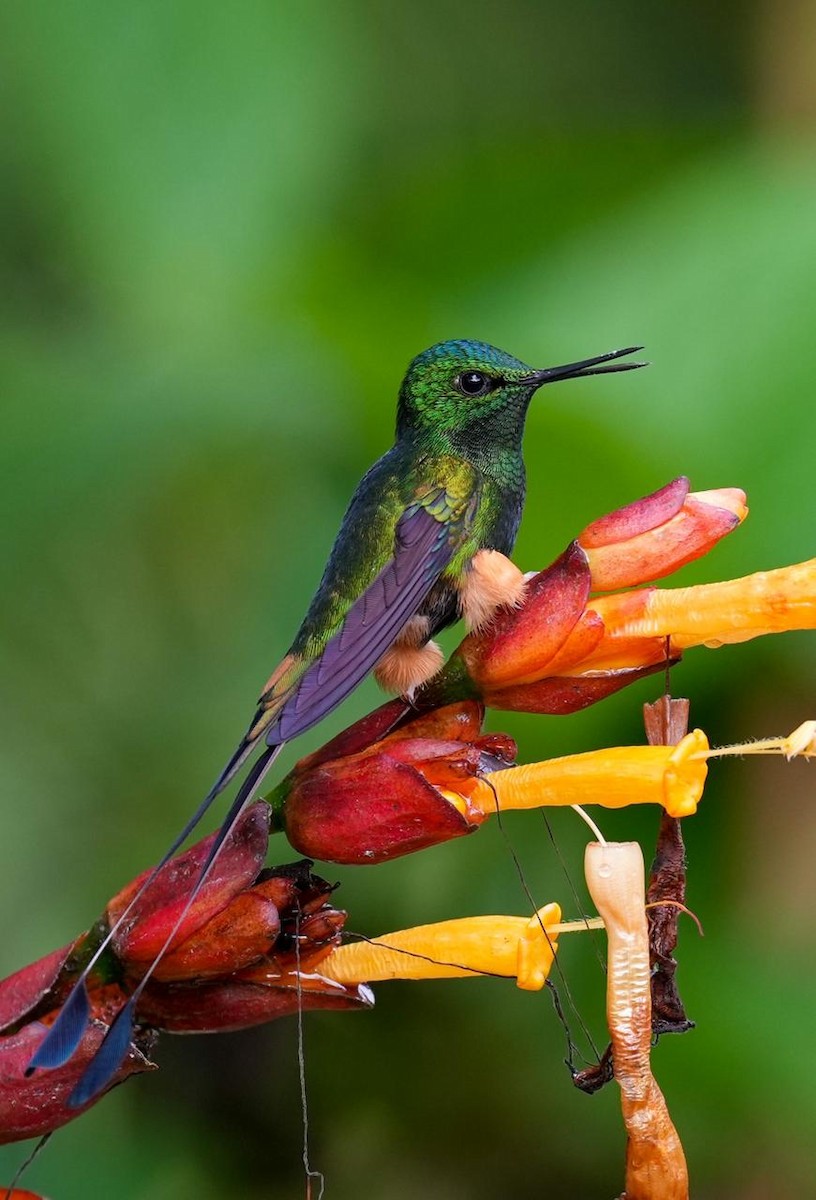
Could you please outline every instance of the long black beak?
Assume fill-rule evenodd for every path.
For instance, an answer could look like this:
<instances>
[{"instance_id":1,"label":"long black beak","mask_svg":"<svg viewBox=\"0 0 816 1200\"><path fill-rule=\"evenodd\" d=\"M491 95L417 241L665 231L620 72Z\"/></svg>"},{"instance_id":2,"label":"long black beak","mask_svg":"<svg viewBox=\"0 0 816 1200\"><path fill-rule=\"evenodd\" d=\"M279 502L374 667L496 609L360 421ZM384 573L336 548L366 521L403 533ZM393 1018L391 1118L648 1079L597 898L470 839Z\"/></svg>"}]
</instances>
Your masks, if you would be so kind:
<instances>
[{"instance_id":1,"label":"long black beak","mask_svg":"<svg viewBox=\"0 0 816 1200\"><path fill-rule=\"evenodd\" d=\"M533 377L539 386L551 382L569 378L580 377L604 373L611 373L637 369L650 364L642 362L617 363L613 365L601 365L642 350L642 345L617 350L595 357L535 372Z\"/></svg>"}]
</instances>

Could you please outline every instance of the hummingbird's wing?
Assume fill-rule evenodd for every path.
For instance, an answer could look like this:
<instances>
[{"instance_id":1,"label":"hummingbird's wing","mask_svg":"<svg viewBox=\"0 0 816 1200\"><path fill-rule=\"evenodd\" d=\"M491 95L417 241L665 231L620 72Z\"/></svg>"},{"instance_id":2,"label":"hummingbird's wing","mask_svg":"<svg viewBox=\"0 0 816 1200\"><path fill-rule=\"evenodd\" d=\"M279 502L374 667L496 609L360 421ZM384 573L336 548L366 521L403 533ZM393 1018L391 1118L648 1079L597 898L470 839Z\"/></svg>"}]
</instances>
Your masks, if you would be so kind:
<instances>
[{"instance_id":1,"label":"hummingbird's wing","mask_svg":"<svg viewBox=\"0 0 816 1200\"><path fill-rule=\"evenodd\" d=\"M451 511L450 498L442 487L437 492L406 509L397 523L394 556L350 609L341 627L326 645L323 654L307 668L266 734L266 740L286 742L304 732L337 706L368 674L416 612L466 537L469 523L466 510Z\"/></svg>"},{"instance_id":2,"label":"hummingbird's wing","mask_svg":"<svg viewBox=\"0 0 816 1200\"><path fill-rule=\"evenodd\" d=\"M328 641L321 655L305 668L265 733L267 742L289 741L320 721L366 677L418 609L466 539L478 498L471 493L465 501L443 487L434 489L407 508L397 522L393 557L350 607L337 632Z\"/></svg>"}]
</instances>

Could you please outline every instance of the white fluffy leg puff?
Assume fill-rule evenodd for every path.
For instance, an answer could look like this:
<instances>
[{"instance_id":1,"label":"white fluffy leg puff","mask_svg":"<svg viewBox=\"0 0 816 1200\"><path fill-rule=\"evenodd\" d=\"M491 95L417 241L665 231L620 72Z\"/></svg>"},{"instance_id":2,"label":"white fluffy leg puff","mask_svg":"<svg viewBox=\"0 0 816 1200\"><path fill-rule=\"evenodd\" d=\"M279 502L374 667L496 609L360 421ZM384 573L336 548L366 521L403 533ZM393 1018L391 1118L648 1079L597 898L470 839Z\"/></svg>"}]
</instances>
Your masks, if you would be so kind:
<instances>
[{"instance_id":1,"label":"white fluffy leg puff","mask_svg":"<svg viewBox=\"0 0 816 1200\"><path fill-rule=\"evenodd\" d=\"M469 630L477 631L489 624L497 610L502 607L518 607L523 601L526 588L526 577L506 556L497 551L485 549L475 555L459 589L460 603L463 617Z\"/></svg>"},{"instance_id":2,"label":"white fluffy leg puff","mask_svg":"<svg viewBox=\"0 0 816 1200\"><path fill-rule=\"evenodd\" d=\"M384 690L404 695L411 700L415 691L435 675L441 668L444 662L444 656L439 646L434 641L428 641L429 622L425 616L416 616L410 620L394 643L385 653L374 670L375 679Z\"/></svg>"}]
</instances>

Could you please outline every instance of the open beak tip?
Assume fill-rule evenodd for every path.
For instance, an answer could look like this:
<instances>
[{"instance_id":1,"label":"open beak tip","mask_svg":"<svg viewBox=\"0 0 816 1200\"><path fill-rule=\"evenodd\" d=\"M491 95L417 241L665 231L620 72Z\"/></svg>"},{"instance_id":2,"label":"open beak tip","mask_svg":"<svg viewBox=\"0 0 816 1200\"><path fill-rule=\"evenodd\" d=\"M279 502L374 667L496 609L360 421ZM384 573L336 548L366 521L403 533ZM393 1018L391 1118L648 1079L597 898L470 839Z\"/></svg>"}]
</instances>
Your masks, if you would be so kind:
<instances>
[{"instance_id":1,"label":"open beak tip","mask_svg":"<svg viewBox=\"0 0 816 1200\"><path fill-rule=\"evenodd\" d=\"M616 361L645 348L642 346L633 346L609 352L599 356L544 370L536 373L539 385L569 378L580 378L603 373L616 373L640 368L650 364L646 362L624 362Z\"/></svg>"}]
</instances>

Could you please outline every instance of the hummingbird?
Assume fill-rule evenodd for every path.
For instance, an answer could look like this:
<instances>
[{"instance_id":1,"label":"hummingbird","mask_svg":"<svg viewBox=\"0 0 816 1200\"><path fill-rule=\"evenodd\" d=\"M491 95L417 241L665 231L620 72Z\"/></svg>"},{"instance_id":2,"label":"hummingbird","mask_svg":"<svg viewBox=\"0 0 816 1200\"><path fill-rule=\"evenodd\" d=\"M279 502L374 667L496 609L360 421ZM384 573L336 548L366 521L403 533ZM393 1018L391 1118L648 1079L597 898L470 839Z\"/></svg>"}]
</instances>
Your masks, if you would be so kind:
<instances>
[{"instance_id":1,"label":"hummingbird","mask_svg":"<svg viewBox=\"0 0 816 1200\"><path fill-rule=\"evenodd\" d=\"M90 1020L87 976L138 899L254 752L261 747L222 823L184 909L161 951L117 1016L69 1100L76 1107L86 1103L109 1084L128 1050L139 996L176 933L241 812L285 743L304 733L337 707L371 671L383 687L411 698L442 666L443 656L433 637L460 617L472 631L488 623L498 608L522 602L526 578L509 559L521 520L526 488L522 443L527 412L533 396L544 385L561 380L634 369L647 364L617 361L643 348L631 347L556 367L535 369L492 345L472 340L451 340L433 346L413 359L399 389L395 443L364 475L349 504L317 590L291 646L266 683L247 731L201 804L116 922L86 967L26 1071L60 1066L73 1055Z\"/></svg>"}]
</instances>

